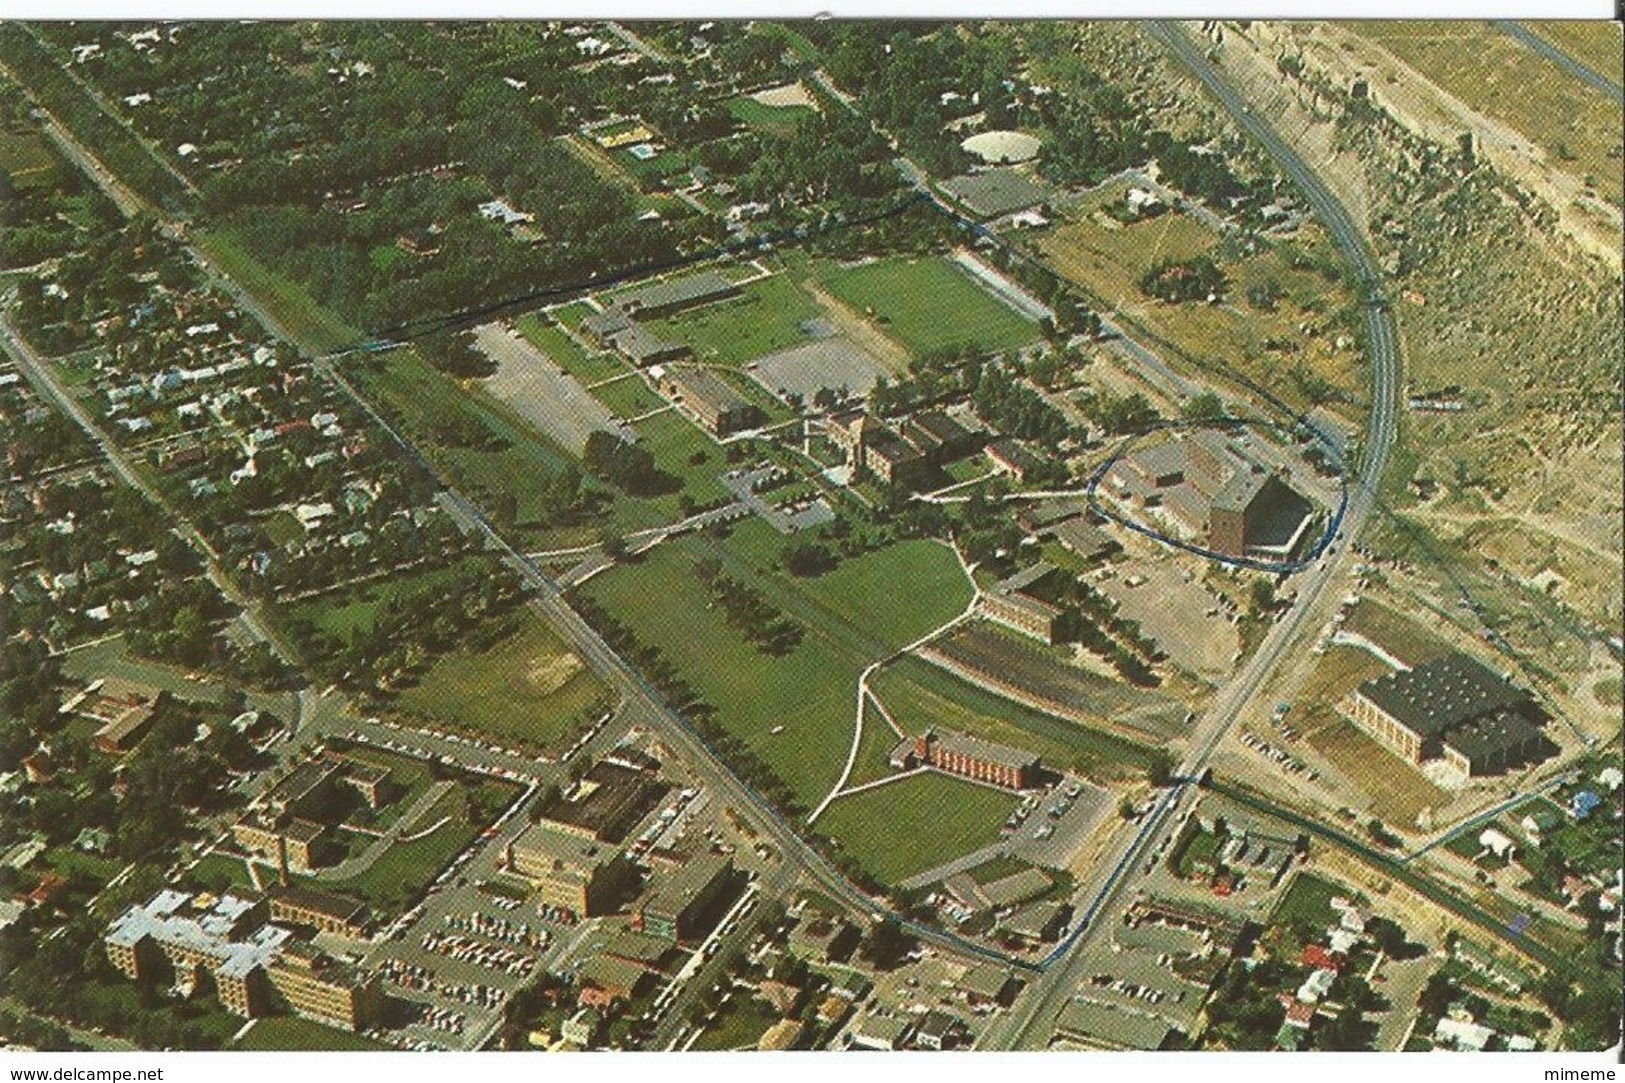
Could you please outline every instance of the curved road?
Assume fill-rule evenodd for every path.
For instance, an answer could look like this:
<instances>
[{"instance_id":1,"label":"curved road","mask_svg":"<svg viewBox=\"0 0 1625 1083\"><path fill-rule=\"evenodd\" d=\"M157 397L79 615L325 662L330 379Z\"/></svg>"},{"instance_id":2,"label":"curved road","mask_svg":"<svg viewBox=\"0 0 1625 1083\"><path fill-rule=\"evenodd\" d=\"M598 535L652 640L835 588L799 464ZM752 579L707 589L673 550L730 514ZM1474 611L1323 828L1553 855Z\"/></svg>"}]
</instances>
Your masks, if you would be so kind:
<instances>
[{"instance_id":1,"label":"curved road","mask_svg":"<svg viewBox=\"0 0 1625 1083\"><path fill-rule=\"evenodd\" d=\"M1154 21L1147 31L1178 58L1247 132L1261 144L1284 173L1296 183L1354 270L1366 296L1371 408L1366 427L1363 460L1339 537L1318 567L1303 576L1294 608L1273 628L1243 670L1221 692L1193 730L1192 749L1177 774L1187 779L1199 776L1212 753L1289 653L1301 630L1315 626L1308 618L1344 574L1351 554L1346 541L1360 533L1375 503L1378 485L1396 438L1399 361L1397 332L1380 289L1380 277L1364 237L1338 199L1285 141L1243 100L1179 25ZM1118 850L1115 864L1073 933L1046 962L1048 968L1011 1012L986 1032L978 1048L1011 1049L1030 1047L1034 1029L1049 1022L1082 980L1087 955L1079 949L1102 927L1110 928L1114 905L1123 901L1135 869L1160 836L1184 794L1184 784L1165 791L1139 831Z\"/></svg>"}]
</instances>

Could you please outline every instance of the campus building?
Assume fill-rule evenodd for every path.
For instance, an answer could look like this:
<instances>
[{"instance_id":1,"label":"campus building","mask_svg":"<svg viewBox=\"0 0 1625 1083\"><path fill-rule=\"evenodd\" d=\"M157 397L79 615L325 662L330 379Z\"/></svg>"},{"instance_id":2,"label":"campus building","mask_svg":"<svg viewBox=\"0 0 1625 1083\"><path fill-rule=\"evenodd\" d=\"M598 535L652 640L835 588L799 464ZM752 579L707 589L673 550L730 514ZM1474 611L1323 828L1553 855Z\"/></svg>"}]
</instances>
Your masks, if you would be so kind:
<instances>
[{"instance_id":1,"label":"campus building","mask_svg":"<svg viewBox=\"0 0 1625 1083\"><path fill-rule=\"evenodd\" d=\"M536 889L540 906L561 908L579 917L593 916L607 912L632 882L632 868L615 848L551 824L532 824L506 847L506 864L513 872L530 880Z\"/></svg>"},{"instance_id":2,"label":"campus building","mask_svg":"<svg viewBox=\"0 0 1625 1083\"><path fill-rule=\"evenodd\" d=\"M116 919L103 939L111 965L133 981L159 973L166 960L173 971L175 988L190 993L206 975L212 978L223 1007L239 1016L252 1017L265 1013L268 1001L263 969L290 935L287 930L263 924L264 902L233 895L196 895L165 889L144 905L132 906Z\"/></svg>"},{"instance_id":3,"label":"campus building","mask_svg":"<svg viewBox=\"0 0 1625 1083\"><path fill-rule=\"evenodd\" d=\"M395 797L397 789L386 766L331 752L299 764L267 792L262 802L231 827L235 843L246 852L264 857L286 872L309 872L323 865L331 826L340 821L358 800L375 810Z\"/></svg>"},{"instance_id":4,"label":"campus building","mask_svg":"<svg viewBox=\"0 0 1625 1083\"><path fill-rule=\"evenodd\" d=\"M620 294L614 300L614 305L629 316L649 318L657 318L695 307L738 296L741 290L715 271L704 271L635 288Z\"/></svg>"},{"instance_id":5,"label":"campus building","mask_svg":"<svg viewBox=\"0 0 1625 1083\"><path fill-rule=\"evenodd\" d=\"M383 995L376 981L362 977L356 969L327 955L308 943L294 941L287 944L265 968L269 983L289 1010L302 1017L349 1031L362 1031L379 1015Z\"/></svg>"},{"instance_id":6,"label":"campus building","mask_svg":"<svg viewBox=\"0 0 1625 1083\"><path fill-rule=\"evenodd\" d=\"M866 473L889 485L913 487L923 482L932 470L973 453L980 444L982 436L941 411L929 411L914 415L895 428L862 410L829 417L826 426L829 436L842 449L854 478Z\"/></svg>"},{"instance_id":7,"label":"campus building","mask_svg":"<svg viewBox=\"0 0 1625 1083\"><path fill-rule=\"evenodd\" d=\"M1159 509L1199 546L1228 556L1273 559L1286 559L1302 542L1312 521L1310 501L1291 487L1282 471L1271 469L1236 441L1218 432L1204 431L1137 448L1112 467L1109 487L1119 497L1146 509Z\"/></svg>"},{"instance_id":8,"label":"campus building","mask_svg":"<svg viewBox=\"0 0 1625 1083\"><path fill-rule=\"evenodd\" d=\"M734 883L733 865L730 857L703 853L689 859L661 881L639 908L634 918L634 926L651 935L674 941L687 942L701 938L717 920L721 903Z\"/></svg>"},{"instance_id":9,"label":"campus building","mask_svg":"<svg viewBox=\"0 0 1625 1083\"><path fill-rule=\"evenodd\" d=\"M1036 754L954 731L934 729L911 741L905 741L893 751L890 762L895 769L904 770L925 766L974 780L1014 790L1026 789L1034 785L1042 764Z\"/></svg>"},{"instance_id":10,"label":"campus building","mask_svg":"<svg viewBox=\"0 0 1625 1083\"><path fill-rule=\"evenodd\" d=\"M695 415L703 427L719 437L748 428L763 420L763 412L737 392L723 379L711 370L686 366L667 368L660 381L661 391Z\"/></svg>"},{"instance_id":11,"label":"campus building","mask_svg":"<svg viewBox=\"0 0 1625 1083\"><path fill-rule=\"evenodd\" d=\"M1007 578L981 596L981 611L987 618L1052 645L1057 639L1057 623L1062 614L1062 609L1036 596L1033 592L1041 589L1056 574L1056 567L1044 562L1039 562Z\"/></svg>"},{"instance_id":12,"label":"campus building","mask_svg":"<svg viewBox=\"0 0 1625 1083\"><path fill-rule=\"evenodd\" d=\"M272 921L295 926L304 926L320 931L356 938L364 938L367 914L365 906L346 897L301 886L287 886L274 889L269 893L269 912Z\"/></svg>"},{"instance_id":13,"label":"campus building","mask_svg":"<svg viewBox=\"0 0 1625 1083\"><path fill-rule=\"evenodd\" d=\"M116 677L109 676L87 689L63 708L64 713L72 713L102 724L93 737L94 746L100 751L112 755L120 755L134 747L145 734L165 693L154 687Z\"/></svg>"},{"instance_id":14,"label":"campus building","mask_svg":"<svg viewBox=\"0 0 1625 1083\"><path fill-rule=\"evenodd\" d=\"M1465 777L1493 774L1542 758L1551 746L1539 727L1540 712L1528 694L1464 654L1454 653L1409 670L1402 670L1363 683L1340 704L1340 709L1357 727L1395 754L1416 766L1440 759Z\"/></svg>"}]
</instances>

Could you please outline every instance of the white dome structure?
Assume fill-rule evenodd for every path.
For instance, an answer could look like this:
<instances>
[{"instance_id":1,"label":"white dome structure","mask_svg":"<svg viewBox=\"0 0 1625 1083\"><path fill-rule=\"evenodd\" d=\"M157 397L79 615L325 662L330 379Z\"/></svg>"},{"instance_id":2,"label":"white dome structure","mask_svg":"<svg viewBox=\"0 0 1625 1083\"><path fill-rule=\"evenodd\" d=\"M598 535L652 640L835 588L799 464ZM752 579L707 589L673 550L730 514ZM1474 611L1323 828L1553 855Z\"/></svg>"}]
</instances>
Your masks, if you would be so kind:
<instances>
[{"instance_id":1,"label":"white dome structure","mask_svg":"<svg viewBox=\"0 0 1625 1083\"><path fill-rule=\"evenodd\" d=\"M1041 143L1037 137L1016 130L995 130L976 134L963 141L962 148L990 164L1012 164L1028 161L1037 156Z\"/></svg>"}]
</instances>

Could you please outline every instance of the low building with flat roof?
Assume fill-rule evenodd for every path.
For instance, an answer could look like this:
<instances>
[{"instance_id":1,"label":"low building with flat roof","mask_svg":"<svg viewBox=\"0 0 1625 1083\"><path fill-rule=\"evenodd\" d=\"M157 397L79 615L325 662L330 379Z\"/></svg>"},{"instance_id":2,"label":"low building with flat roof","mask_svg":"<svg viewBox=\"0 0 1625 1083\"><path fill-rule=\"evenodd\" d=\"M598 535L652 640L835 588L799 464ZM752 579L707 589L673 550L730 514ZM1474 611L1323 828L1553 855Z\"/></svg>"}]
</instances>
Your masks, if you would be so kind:
<instances>
[{"instance_id":1,"label":"low building with flat roof","mask_svg":"<svg viewBox=\"0 0 1625 1083\"><path fill-rule=\"evenodd\" d=\"M1464 775L1494 774L1539 758L1550 746L1536 722L1540 712L1529 695L1465 654L1453 653L1411 669L1398 671L1363 683L1340 704L1341 711L1360 729L1389 750L1416 765L1440 758Z\"/></svg>"},{"instance_id":2,"label":"low building with flat roof","mask_svg":"<svg viewBox=\"0 0 1625 1083\"><path fill-rule=\"evenodd\" d=\"M740 289L715 271L708 270L664 280L625 291L614 298L614 305L633 317L657 317L740 295Z\"/></svg>"},{"instance_id":3,"label":"low building with flat roof","mask_svg":"<svg viewBox=\"0 0 1625 1083\"><path fill-rule=\"evenodd\" d=\"M1074 998L1066 1003L1057 1017L1055 1033L1057 1037L1087 1049L1112 1050L1157 1050L1162 1048L1175 1028L1163 1018L1110 1004Z\"/></svg>"},{"instance_id":4,"label":"low building with flat roof","mask_svg":"<svg viewBox=\"0 0 1625 1083\"><path fill-rule=\"evenodd\" d=\"M722 436L750 427L764 419L763 411L748 401L716 373L708 369L690 366L673 366L667 369L660 383L663 392L695 415L702 425L715 435Z\"/></svg>"},{"instance_id":5,"label":"low building with flat roof","mask_svg":"<svg viewBox=\"0 0 1625 1083\"><path fill-rule=\"evenodd\" d=\"M980 172L953 177L941 183L941 187L953 200L979 219L992 219L1041 208L1047 199L1047 192L1023 173L1009 169L990 169Z\"/></svg>"}]
</instances>

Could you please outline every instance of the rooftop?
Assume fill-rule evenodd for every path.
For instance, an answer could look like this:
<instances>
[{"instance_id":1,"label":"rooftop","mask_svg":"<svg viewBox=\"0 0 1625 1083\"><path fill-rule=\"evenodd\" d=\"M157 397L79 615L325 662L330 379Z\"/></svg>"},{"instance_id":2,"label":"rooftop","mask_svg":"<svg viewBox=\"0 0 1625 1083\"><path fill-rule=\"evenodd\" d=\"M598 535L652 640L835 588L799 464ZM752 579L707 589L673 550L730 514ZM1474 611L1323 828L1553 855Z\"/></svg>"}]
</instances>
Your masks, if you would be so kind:
<instances>
[{"instance_id":1,"label":"rooftop","mask_svg":"<svg viewBox=\"0 0 1625 1083\"><path fill-rule=\"evenodd\" d=\"M737 293L738 289L715 271L705 271L695 274L671 279L627 291L616 298L616 304L628 312L634 313L642 309L666 309L699 303L703 301L717 299Z\"/></svg>"},{"instance_id":2,"label":"rooftop","mask_svg":"<svg viewBox=\"0 0 1625 1083\"><path fill-rule=\"evenodd\" d=\"M1425 737L1437 736L1472 719L1523 706L1529 701L1527 695L1479 663L1463 654L1454 653L1405 671L1400 671L1368 681L1360 686L1360 692L1376 706L1413 731Z\"/></svg>"},{"instance_id":3,"label":"rooftop","mask_svg":"<svg viewBox=\"0 0 1625 1083\"><path fill-rule=\"evenodd\" d=\"M148 937L163 944L186 949L215 960L223 976L242 977L273 960L291 935L288 930L274 925L260 925L238 939L256 906L256 901L229 893L216 897L163 889L144 905L132 906L113 923L105 939L111 944L132 948Z\"/></svg>"},{"instance_id":4,"label":"rooftop","mask_svg":"<svg viewBox=\"0 0 1625 1083\"><path fill-rule=\"evenodd\" d=\"M992 169L984 172L959 176L942 182L941 188L978 218L994 218L1034 207L1043 203L1047 197L1045 190L1021 173L1007 169Z\"/></svg>"},{"instance_id":5,"label":"rooftop","mask_svg":"<svg viewBox=\"0 0 1625 1083\"><path fill-rule=\"evenodd\" d=\"M930 734L938 747L989 762L1017 768L1026 768L1039 763L1039 756L1029 751L995 743L984 739L955 731L937 729Z\"/></svg>"}]
</instances>

